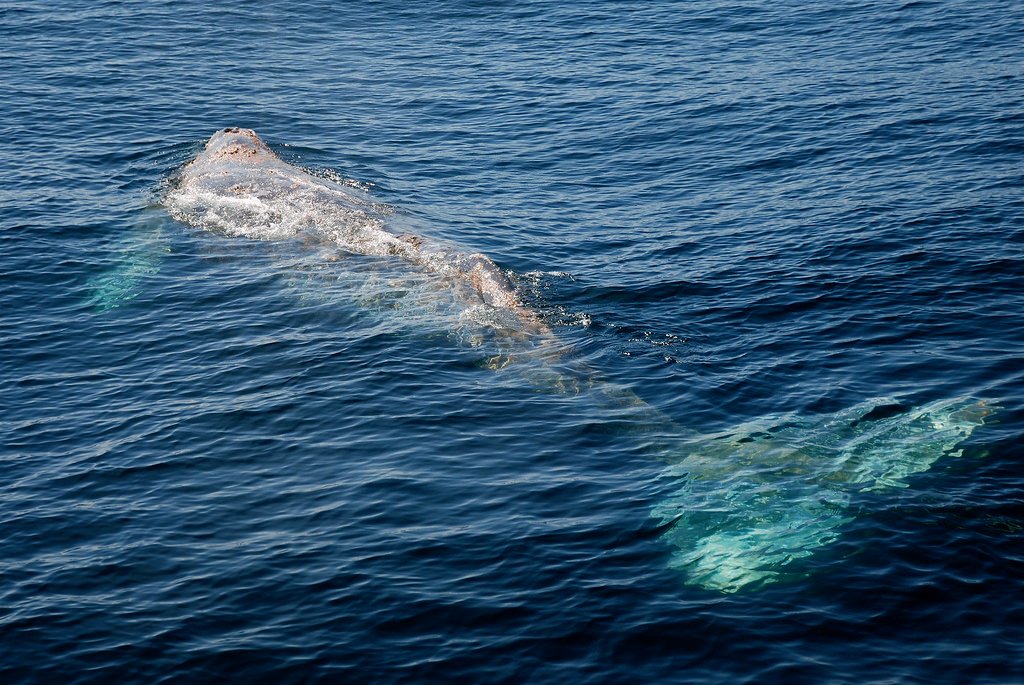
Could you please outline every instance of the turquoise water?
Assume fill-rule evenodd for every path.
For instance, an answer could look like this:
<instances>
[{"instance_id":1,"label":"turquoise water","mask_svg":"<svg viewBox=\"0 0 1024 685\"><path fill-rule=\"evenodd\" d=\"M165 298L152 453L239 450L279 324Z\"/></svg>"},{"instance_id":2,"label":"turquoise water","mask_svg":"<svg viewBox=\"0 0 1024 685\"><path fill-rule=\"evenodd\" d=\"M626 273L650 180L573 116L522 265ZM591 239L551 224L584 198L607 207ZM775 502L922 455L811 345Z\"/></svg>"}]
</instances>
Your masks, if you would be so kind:
<instances>
[{"instance_id":1,"label":"turquoise water","mask_svg":"<svg viewBox=\"0 0 1024 685\"><path fill-rule=\"evenodd\" d=\"M0 61L7 89L0 101L1 312L0 677L5 682L627 682L1016 682L1024 670L1018 602L1024 576L1024 478L1021 473L1024 240L1021 6L983 3L488 3L215 6L197 3L2 3ZM502 311L474 303L463 286L402 259L359 254L327 214L272 235L194 221L171 207L179 170L224 126L253 127L285 162L358 199L387 229L491 257L547 332L514 331ZM285 197L248 228L266 228L297 205Z\"/></svg>"}]
</instances>

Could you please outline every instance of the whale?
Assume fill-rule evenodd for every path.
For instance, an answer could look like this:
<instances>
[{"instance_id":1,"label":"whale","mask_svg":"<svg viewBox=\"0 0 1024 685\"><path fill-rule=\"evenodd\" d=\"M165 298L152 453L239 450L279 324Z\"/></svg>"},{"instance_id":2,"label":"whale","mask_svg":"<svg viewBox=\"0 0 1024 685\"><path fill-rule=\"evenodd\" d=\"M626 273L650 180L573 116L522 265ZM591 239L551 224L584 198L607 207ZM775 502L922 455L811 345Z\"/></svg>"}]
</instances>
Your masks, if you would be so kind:
<instances>
[{"instance_id":1,"label":"whale","mask_svg":"<svg viewBox=\"0 0 1024 685\"><path fill-rule=\"evenodd\" d=\"M232 235L267 240L298 238L308 242L334 246L357 255L398 258L434 276L460 285L468 306L481 306L504 315L486 317L486 321L527 334L550 334L550 328L525 304L507 274L491 259L482 253L469 251L426 236L397 232L389 228L386 209L355 187L307 171L282 160L253 129L230 127L214 132L200 153L177 172L163 203L174 218L191 225Z\"/></svg>"},{"instance_id":2,"label":"whale","mask_svg":"<svg viewBox=\"0 0 1024 685\"><path fill-rule=\"evenodd\" d=\"M911 478L930 469L941 458L961 455L963 443L997 410L993 403L968 397L938 400L915 406L892 397L870 399L843 410L819 416L782 415L762 417L719 432L702 433L684 427L625 387L607 381L584 363L574 363L541 317L525 304L509 275L487 256L431 237L396 230L388 208L354 185L287 163L251 129L232 127L213 133L200 152L171 178L162 204L173 218L191 226L231 236L263 240L292 240L406 265L449 288L476 324L512 332L511 340L532 342L542 354L527 355L522 374L536 387L564 394L589 394L645 438L650 455L664 463L651 486L661 492L649 513L669 554L667 566L680 572L688 585L725 595L801 577L819 551L836 542L862 506L892 490L911 486ZM138 275L155 268L149 256L130 261L107 285L108 299L129 297ZM505 362L488 366L495 370L506 368Z\"/></svg>"}]
</instances>

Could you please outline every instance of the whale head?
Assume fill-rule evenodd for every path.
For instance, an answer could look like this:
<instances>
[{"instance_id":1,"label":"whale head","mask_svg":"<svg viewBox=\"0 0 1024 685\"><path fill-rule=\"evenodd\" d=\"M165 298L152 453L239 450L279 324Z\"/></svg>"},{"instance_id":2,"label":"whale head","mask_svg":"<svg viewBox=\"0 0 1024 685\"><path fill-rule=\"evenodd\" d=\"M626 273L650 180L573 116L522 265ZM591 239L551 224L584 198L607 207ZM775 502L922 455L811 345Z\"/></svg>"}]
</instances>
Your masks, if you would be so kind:
<instances>
[{"instance_id":1,"label":"whale head","mask_svg":"<svg viewBox=\"0 0 1024 685\"><path fill-rule=\"evenodd\" d=\"M212 159L225 158L247 159L255 161L268 155L273 156L275 155L262 139L252 129L233 127L229 127L216 132L205 145L204 156Z\"/></svg>"}]
</instances>

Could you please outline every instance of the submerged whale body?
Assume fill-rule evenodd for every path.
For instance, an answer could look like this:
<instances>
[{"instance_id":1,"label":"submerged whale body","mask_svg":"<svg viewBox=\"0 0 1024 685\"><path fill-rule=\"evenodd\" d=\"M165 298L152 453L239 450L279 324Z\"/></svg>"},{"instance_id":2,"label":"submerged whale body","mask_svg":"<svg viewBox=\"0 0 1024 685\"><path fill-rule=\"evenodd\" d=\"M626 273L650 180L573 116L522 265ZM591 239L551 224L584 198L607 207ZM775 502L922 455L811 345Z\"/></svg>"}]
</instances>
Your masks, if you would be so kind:
<instances>
[{"instance_id":1,"label":"submerged whale body","mask_svg":"<svg viewBox=\"0 0 1024 685\"><path fill-rule=\"evenodd\" d=\"M388 229L383 210L357 189L312 174L282 160L253 130L233 127L220 130L209 139L203 151L181 169L164 203L174 217L186 223L232 235L260 239L300 238L320 242L360 255L401 258L429 273L461 283L473 304L504 311L512 315L491 318L528 333L548 332L536 315L523 305L512 282L494 262L483 254L462 252L456 248L420 236L396 234Z\"/></svg>"}]
</instances>

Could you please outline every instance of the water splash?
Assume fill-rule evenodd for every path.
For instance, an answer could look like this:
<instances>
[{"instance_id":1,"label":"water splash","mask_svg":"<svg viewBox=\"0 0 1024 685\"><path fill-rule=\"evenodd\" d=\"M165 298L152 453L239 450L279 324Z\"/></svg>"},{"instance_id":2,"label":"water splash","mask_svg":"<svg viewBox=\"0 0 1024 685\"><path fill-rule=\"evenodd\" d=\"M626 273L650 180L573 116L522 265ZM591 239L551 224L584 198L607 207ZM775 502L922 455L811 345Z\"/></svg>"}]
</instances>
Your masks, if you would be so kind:
<instances>
[{"instance_id":1,"label":"water splash","mask_svg":"<svg viewBox=\"0 0 1024 685\"><path fill-rule=\"evenodd\" d=\"M838 539L842 526L853 518L848 505L853 494L907 486L907 477L928 470L941 456L960 456L959 446L995 409L983 401L964 398L936 402L909 410L890 400L872 400L818 420L775 417L748 423L727 432L697 436L684 443L687 456L664 471L663 477L679 485L652 513L668 528L663 538L676 549L669 564L685 573L690 583L712 590L734 592L748 586L769 583L800 571L790 565Z\"/></svg>"}]
</instances>

